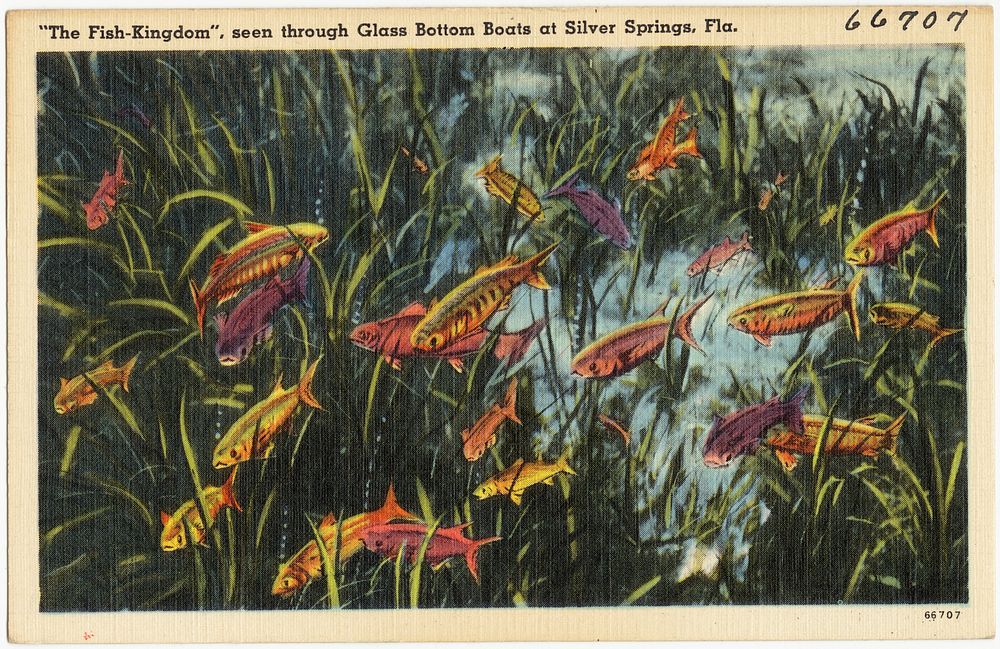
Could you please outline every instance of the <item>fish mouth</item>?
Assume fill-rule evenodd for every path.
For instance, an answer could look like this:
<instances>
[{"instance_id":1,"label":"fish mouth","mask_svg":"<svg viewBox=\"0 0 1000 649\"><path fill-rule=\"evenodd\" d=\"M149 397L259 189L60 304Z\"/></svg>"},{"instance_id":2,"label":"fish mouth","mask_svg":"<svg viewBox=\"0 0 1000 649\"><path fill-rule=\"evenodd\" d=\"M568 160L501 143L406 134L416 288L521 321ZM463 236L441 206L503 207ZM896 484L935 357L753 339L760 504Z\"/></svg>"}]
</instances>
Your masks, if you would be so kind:
<instances>
[{"instance_id":1,"label":"fish mouth","mask_svg":"<svg viewBox=\"0 0 1000 649\"><path fill-rule=\"evenodd\" d=\"M226 460L216 460L213 464L213 468L220 469L226 468L228 466L225 461Z\"/></svg>"},{"instance_id":2,"label":"fish mouth","mask_svg":"<svg viewBox=\"0 0 1000 649\"><path fill-rule=\"evenodd\" d=\"M219 363L223 366L231 366L235 365L239 363L239 358L234 356L227 356L218 357Z\"/></svg>"},{"instance_id":3,"label":"fish mouth","mask_svg":"<svg viewBox=\"0 0 1000 649\"><path fill-rule=\"evenodd\" d=\"M64 407L60 406L55 406L55 409L56 413L60 415L65 414L66 410Z\"/></svg>"}]
</instances>

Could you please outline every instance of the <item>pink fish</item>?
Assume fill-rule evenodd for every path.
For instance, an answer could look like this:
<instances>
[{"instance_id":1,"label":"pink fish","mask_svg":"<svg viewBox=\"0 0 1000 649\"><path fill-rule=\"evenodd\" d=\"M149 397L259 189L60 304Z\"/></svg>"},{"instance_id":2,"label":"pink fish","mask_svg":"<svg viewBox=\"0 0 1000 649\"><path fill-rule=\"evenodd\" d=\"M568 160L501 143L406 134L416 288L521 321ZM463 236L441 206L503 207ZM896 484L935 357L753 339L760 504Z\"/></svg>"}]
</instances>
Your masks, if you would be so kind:
<instances>
[{"instance_id":1,"label":"pink fish","mask_svg":"<svg viewBox=\"0 0 1000 649\"><path fill-rule=\"evenodd\" d=\"M463 357L476 353L482 346L491 332L481 327L454 340L444 347L431 351L418 350L412 346L410 340L414 328L426 315L426 308L419 302L414 302L389 318L359 325L348 335L351 342L360 347L383 355L387 363L395 369L400 369L403 358L443 358L458 372L464 371ZM500 334L493 354L500 359L506 359L508 364L515 363L522 358L547 321L544 317L524 329L508 334Z\"/></svg>"},{"instance_id":2,"label":"pink fish","mask_svg":"<svg viewBox=\"0 0 1000 649\"><path fill-rule=\"evenodd\" d=\"M119 189L128 183L124 176L123 165L123 150L119 149L117 160L116 169L113 175L105 170L100 184L89 202L81 203L86 216L87 225L90 230L95 230L106 224L109 218L109 212L116 206L116 196Z\"/></svg>"},{"instance_id":3,"label":"pink fish","mask_svg":"<svg viewBox=\"0 0 1000 649\"><path fill-rule=\"evenodd\" d=\"M692 277L704 273L710 270L721 272L722 267L740 253L744 251L751 251L752 249L749 239L749 232L745 231L740 239L734 242L728 236L721 242L705 250L687 269L687 276Z\"/></svg>"},{"instance_id":4,"label":"pink fish","mask_svg":"<svg viewBox=\"0 0 1000 649\"><path fill-rule=\"evenodd\" d=\"M922 230L927 232L935 246L939 246L935 222L936 215L947 192L943 192L930 206L920 209L911 204L879 219L859 233L845 248L845 261L856 266L871 266L894 263L898 255Z\"/></svg>"},{"instance_id":5,"label":"pink fish","mask_svg":"<svg viewBox=\"0 0 1000 649\"><path fill-rule=\"evenodd\" d=\"M425 523L386 523L368 527L360 534L365 547L371 551L395 559L402 550L406 559L412 563L416 562L418 553L428 534L429 528ZM503 539L498 536L475 540L464 537L463 530L471 523L466 523L448 528L441 528L434 531L427 543L424 557L434 569L441 568L451 557L464 556L472 576L478 583L477 554L482 546Z\"/></svg>"}]
</instances>

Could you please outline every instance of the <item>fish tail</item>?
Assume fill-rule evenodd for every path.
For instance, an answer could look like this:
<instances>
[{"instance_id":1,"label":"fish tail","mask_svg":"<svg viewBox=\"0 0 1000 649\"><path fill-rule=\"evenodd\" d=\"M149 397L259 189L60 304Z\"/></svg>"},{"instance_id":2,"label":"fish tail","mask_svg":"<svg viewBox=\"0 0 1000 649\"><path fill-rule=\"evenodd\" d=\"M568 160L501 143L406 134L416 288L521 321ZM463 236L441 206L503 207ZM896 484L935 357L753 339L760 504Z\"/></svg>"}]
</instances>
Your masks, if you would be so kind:
<instances>
[{"instance_id":1,"label":"fish tail","mask_svg":"<svg viewBox=\"0 0 1000 649\"><path fill-rule=\"evenodd\" d=\"M569 464L569 449L568 449L557 459L556 464L559 469L564 472L571 475L577 475L577 473Z\"/></svg>"},{"instance_id":2,"label":"fish tail","mask_svg":"<svg viewBox=\"0 0 1000 649\"><path fill-rule=\"evenodd\" d=\"M881 449L892 456L896 453L898 438L906 416L905 413L898 417L886 427L884 437L885 441Z\"/></svg>"},{"instance_id":3,"label":"fish tail","mask_svg":"<svg viewBox=\"0 0 1000 649\"><path fill-rule=\"evenodd\" d=\"M942 340L947 337L962 331L959 327L954 329L940 329L938 333L933 337L930 343L930 347L933 347Z\"/></svg>"},{"instance_id":4,"label":"fish tail","mask_svg":"<svg viewBox=\"0 0 1000 649\"><path fill-rule=\"evenodd\" d=\"M484 177L496 171L502 156L502 154L498 154L482 167L475 175L477 177Z\"/></svg>"},{"instance_id":5,"label":"fish tail","mask_svg":"<svg viewBox=\"0 0 1000 649\"><path fill-rule=\"evenodd\" d=\"M478 552L483 546L503 539L499 536L495 536L473 541L469 546L465 555L466 561L470 572L476 582L479 583L479 577L477 563L477 558Z\"/></svg>"},{"instance_id":6,"label":"fish tail","mask_svg":"<svg viewBox=\"0 0 1000 649\"><path fill-rule=\"evenodd\" d=\"M139 354L136 354L120 368L120 378L123 390L129 393L129 379L132 371L138 358Z\"/></svg>"},{"instance_id":7,"label":"fish tail","mask_svg":"<svg viewBox=\"0 0 1000 649\"><path fill-rule=\"evenodd\" d=\"M307 256L301 262L298 267L292 278L292 293L289 295L290 301L306 300L308 274L311 266L311 264Z\"/></svg>"},{"instance_id":8,"label":"fish tail","mask_svg":"<svg viewBox=\"0 0 1000 649\"><path fill-rule=\"evenodd\" d=\"M518 362L524 357L531 344L548 321L547 317L543 317L521 330L507 334L501 334L493 352L498 359L506 358L508 365Z\"/></svg>"},{"instance_id":9,"label":"fish tail","mask_svg":"<svg viewBox=\"0 0 1000 649\"><path fill-rule=\"evenodd\" d=\"M538 269L543 265L558 246L560 242L556 242L524 261L523 266L529 269L529 274L525 281L529 285L539 289L546 290L552 288Z\"/></svg>"},{"instance_id":10,"label":"fish tail","mask_svg":"<svg viewBox=\"0 0 1000 649\"><path fill-rule=\"evenodd\" d=\"M205 297L193 279L189 279L189 283L193 301L195 306L198 326L200 336L203 336L203 327L207 304Z\"/></svg>"},{"instance_id":11,"label":"fish tail","mask_svg":"<svg viewBox=\"0 0 1000 649\"><path fill-rule=\"evenodd\" d=\"M864 275L864 271L860 270L855 275L850 282L847 288L846 294L847 304L847 310L850 320L852 329L857 340L860 341L861 332L860 331L860 322L857 307L857 292Z\"/></svg>"},{"instance_id":12,"label":"fish tail","mask_svg":"<svg viewBox=\"0 0 1000 649\"><path fill-rule=\"evenodd\" d=\"M802 407L804 400L810 389L808 385L793 395L785 404L785 419L784 423L791 432L801 435L803 434L803 418Z\"/></svg>"},{"instance_id":13,"label":"fish tail","mask_svg":"<svg viewBox=\"0 0 1000 649\"><path fill-rule=\"evenodd\" d=\"M693 336L692 331L692 325L693 317L702 306L712 297L713 293L711 293L704 298L696 303L681 315L674 324L674 335L681 340L693 348L700 352L705 353Z\"/></svg>"},{"instance_id":14,"label":"fish tail","mask_svg":"<svg viewBox=\"0 0 1000 649\"><path fill-rule=\"evenodd\" d=\"M749 230L745 230L738 243L745 249L750 250L751 246L749 237L750 235Z\"/></svg>"},{"instance_id":15,"label":"fish tail","mask_svg":"<svg viewBox=\"0 0 1000 649\"><path fill-rule=\"evenodd\" d=\"M242 512L242 508L236 499L233 488L237 470L239 465L235 465L232 471L226 481L221 487L221 493L223 498L223 502L237 510L238 512Z\"/></svg>"},{"instance_id":16,"label":"fish tail","mask_svg":"<svg viewBox=\"0 0 1000 649\"><path fill-rule=\"evenodd\" d=\"M685 154L698 158L703 158L703 156L698 149L696 140L697 136L697 127L692 127L689 131L685 139L676 149L676 155Z\"/></svg>"},{"instance_id":17,"label":"fish tail","mask_svg":"<svg viewBox=\"0 0 1000 649\"><path fill-rule=\"evenodd\" d=\"M127 182L124 177L123 160L123 149L120 148L119 151L116 164L115 178L118 183L122 185L127 184Z\"/></svg>"},{"instance_id":18,"label":"fish tail","mask_svg":"<svg viewBox=\"0 0 1000 649\"><path fill-rule=\"evenodd\" d=\"M323 408L311 391L311 385L320 359L318 357L308 368L300 381L298 387L298 394L301 401L314 408L322 410Z\"/></svg>"},{"instance_id":19,"label":"fish tail","mask_svg":"<svg viewBox=\"0 0 1000 649\"><path fill-rule=\"evenodd\" d=\"M501 411L506 418L520 425L522 422L518 417L516 413L517 380L516 376L511 382L507 390Z\"/></svg>"},{"instance_id":20,"label":"fish tail","mask_svg":"<svg viewBox=\"0 0 1000 649\"><path fill-rule=\"evenodd\" d=\"M947 192L943 192L936 200L929 210L928 224L926 230L927 233L931 238L936 247L940 247L939 241L936 228L936 216L942 201L947 194Z\"/></svg>"}]
</instances>

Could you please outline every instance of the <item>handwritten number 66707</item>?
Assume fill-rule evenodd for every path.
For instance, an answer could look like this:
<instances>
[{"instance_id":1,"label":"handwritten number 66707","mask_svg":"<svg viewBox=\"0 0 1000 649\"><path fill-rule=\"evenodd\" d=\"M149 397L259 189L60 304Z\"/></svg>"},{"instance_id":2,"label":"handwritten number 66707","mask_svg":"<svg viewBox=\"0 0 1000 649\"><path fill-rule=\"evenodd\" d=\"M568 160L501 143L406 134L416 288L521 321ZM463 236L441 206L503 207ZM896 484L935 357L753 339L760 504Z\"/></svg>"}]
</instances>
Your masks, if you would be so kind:
<instances>
[{"instance_id":1,"label":"handwritten number 66707","mask_svg":"<svg viewBox=\"0 0 1000 649\"><path fill-rule=\"evenodd\" d=\"M907 31L913 22L919 17L921 12L914 10L900 11L897 21L902 27L902 31ZM952 11L945 20L946 24L953 24L953 31L957 32L968 13L968 9L961 11ZM924 14L921 20L917 20L917 24L926 30L932 29L938 21L938 13L933 10ZM871 17L870 26L876 30L888 25L889 19L883 16L883 9L877 9ZM845 30L852 31L858 28L863 24L857 19L861 9L854 11L845 24Z\"/></svg>"}]
</instances>

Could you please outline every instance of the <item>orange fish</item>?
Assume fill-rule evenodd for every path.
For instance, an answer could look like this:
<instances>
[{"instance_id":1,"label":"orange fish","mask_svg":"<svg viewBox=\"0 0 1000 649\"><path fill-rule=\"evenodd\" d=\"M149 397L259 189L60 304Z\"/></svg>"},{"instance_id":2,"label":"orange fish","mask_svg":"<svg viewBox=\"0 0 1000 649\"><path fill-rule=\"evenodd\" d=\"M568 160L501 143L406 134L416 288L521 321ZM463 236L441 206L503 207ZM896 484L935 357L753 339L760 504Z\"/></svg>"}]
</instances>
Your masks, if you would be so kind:
<instances>
[{"instance_id":1,"label":"orange fish","mask_svg":"<svg viewBox=\"0 0 1000 649\"><path fill-rule=\"evenodd\" d=\"M516 376L510 383L503 404L495 403L469 428L463 430L461 434L464 456L471 462L478 460L487 450L497 443L497 431L504 421L509 420L520 425L522 421L516 416L515 406L517 391L517 381Z\"/></svg>"},{"instance_id":2,"label":"orange fish","mask_svg":"<svg viewBox=\"0 0 1000 649\"><path fill-rule=\"evenodd\" d=\"M109 218L109 213L116 205L116 196L119 189L129 182L124 178L123 165L123 150L119 149L114 175L105 170L102 178L97 189L89 202L81 204L86 215L87 226L91 230L95 230L106 224Z\"/></svg>"},{"instance_id":3,"label":"orange fish","mask_svg":"<svg viewBox=\"0 0 1000 649\"><path fill-rule=\"evenodd\" d=\"M429 167L426 162L414 154L405 146L400 146L401 151L406 157L410 159L413 169L422 175L427 175L429 172Z\"/></svg>"},{"instance_id":4,"label":"orange fish","mask_svg":"<svg viewBox=\"0 0 1000 649\"><path fill-rule=\"evenodd\" d=\"M846 290L832 289L832 283L823 286L800 291L773 295L741 307L732 312L728 319L729 325L750 335L761 344L770 347L771 336L799 333L811 330L831 321L842 313L847 313L856 339L860 340L860 324L857 311L856 296L863 275L861 271L856 273Z\"/></svg>"},{"instance_id":5,"label":"orange fish","mask_svg":"<svg viewBox=\"0 0 1000 649\"><path fill-rule=\"evenodd\" d=\"M138 358L138 354L120 367L115 368L110 360L84 374L78 375L70 379L60 378L60 388L54 400L55 411L61 415L66 414L95 402L99 395L89 381L103 387L120 384L125 392L129 391L128 383L130 375Z\"/></svg>"},{"instance_id":6,"label":"orange fish","mask_svg":"<svg viewBox=\"0 0 1000 649\"><path fill-rule=\"evenodd\" d=\"M824 452L833 455L862 455L868 457L876 457L883 452L894 454L905 415L901 415L884 429L878 428L873 425L874 418L864 418L852 421L840 419L830 421L824 445ZM791 471L798 464L795 455L811 455L815 450L820 435L828 420L827 416L804 414L802 418L803 430L802 434L784 430L773 434L764 443L772 448L785 469Z\"/></svg>"},{"instance_id":7,"label":"orange fish","mask_svg":"<svg viewBox=\"0 0 1000 649\"><path fill-rule=\"evenodd\" d=\"M609 431L619 434L622 438L627 449L630 443L631 434L624 426L617 421L603 414L598 414L598 419L605 427Z\"/></svg>"},{"instance_id":8,"label":"orange fish","mask_svg":"<svg viewBox=\"0 0 1000 649\"><path fill-rule=\"evenodd\" d=\"M393 485L390 484L384 503L381 508L346 518L340 526L340 540L339 553L340 563L344 563L358 552L363 546L362 534L367 528L398 520L421 521L420 517L401 507L395 497ZM310 580L318 578L323 573L322 557L315 539L311 540L287 561L279 566L278 573L272 585L272 595L284 597L288 597L305 586ZM337 524L333 514L329 512L320 523L317 529L332 560L336 542Z\"/></svg>"},{"instance_id":9,"label":"orange fish","mask_svg":"<svg viewBox=\"0 0 1000 649\"><path fill-rule=\"evenodd\" d=\"M475 177L484 179L486 192L499 198L509 205L515 205L517 211L533 222L539 222L544 221L544 214L537 196L531 189L517 177L503 169L500 165L501 155L497 155L476 173Z\"/></svg>"},{"instance_id":10,"label":"orange fish","mask_svg":"<svg viewBox=\"0 0 1000 649\"><path fill-rule=\"evenodd\" d=\"M169 552L184 548L188 545L185 519L192 532L194 543L205 546L206 526L194 499L190 499L181 505L172 515L161 511L160 517L163 527L160 537L160 546L163 551ZM208 513L213 522L224 507L229 507L241 512L242 508L236 500L233 488L236 472L235 467L226 481L221 487L206 486L201 493Z\"/></svg>"},{"instance_id":11,"label":"orange fish","mask_svg":"<svg viewBox=\"0 0 1000 649\"><path fill-rule=\"evenodd\" d=\"M272 225L247 221L243 223L250 234L228 251L218 255L212 264L204 284L200 289L194 280L190 280L190 287L196 310L199 332L203 332L204 319L208 304L213 300L220 305L239 294L245 286L264 277L271 277L281 269L304 256L303 244L310 251L328 238L327 228L317 224L304 222L287 225Z\"/></svg>"},{"instance_id":12,"label":"orange fish","mask_svg":"<svg viewBox=\"0 0 1000 649\"><path fill-rule=\"evenodd\" d=\"M682 154L698 158L703 157L697 148L696 140L697 136L697 127L691 128L686 137L680 144L676 144L677 126L691 116L683 110L684 99L682 96L677 102L671 114L666 117L655 138L642 149L635 164L628 170L627 179L635 181L641 179L654 181L656 172L665 167L673 169L677 167L677 160Z\"/></svg>"},{"instance_id":13,"label":"orange fish","mask_svg":"<svg viewBox=\"0 0 1000 649\"><path fill-rule=\"evenodd\" d=\"M571 370L573 374L582 378L613 378L632 370L646 360L655 357L662 350L670 331L671 319L662 315L668 302L665 302L649 319L620 328L600 338L583 349L571 362ZM693 318L700 308L711 298L710 294L695 304L677 318L673 325L672 334L695 349L702 351L692 334L691 326Z\"/></svg>"},{"instance_id":14,"label":"orange fish","mask_svg":"<svg viewBox=\"0 0 1000 649\"><path fill-rule=\"evenodd\" d=\"M786 176L782 173L778 172L772 187L768 187L762 192L758 207L760 211L766 210L775 194L778 190L778 187L786 180Z\"/></svg>"},{"instance_id":15,"label":"orange fish","mask_svg":"<svg viewBox=\"0 0 1000 649\"><path fill-rule=\"evenodd\" d=\"M413 348L423 352L433 352L443 349L454 341L480 328L496 312L507 308L514 289L523 283L542 290L547 290L551 287L539 270L559 244L558 241L522 262L512 254L490 267L480 267L473 275L454 288L439 301L433 301L422 319L414 327L409 340Z\"/></svg>"},{"instance_id":16,"label":"orange fish","mask_svg":"<svg viewBox=\"0 0 1000 649\"><path fill-rule=\"evenodd\" d=\"M869 306L869 314L872 321L876 324L896 329L907 327L921 330L929 333L933 336L929 347L933 347L944 338L962 332L961 328L945 328L940 326L939 316L933 315L914 305L903 303L881 303Z\"/></svg>"},{"instance_id":17,"label":"orange fish","mask_svg":"<svg viewBox=\"0 0 1000 649\"><path fill-rule=\"evenodd\" d=\"M935 220L942 201L948 192L944 192L927 208L917 208L912 203L878 220L860 232L845 248L845 261L856 266L870 266L894 263L899 254L922 230L927 232L935 246L939 246Z\"/></svg>"}]
</instances>

